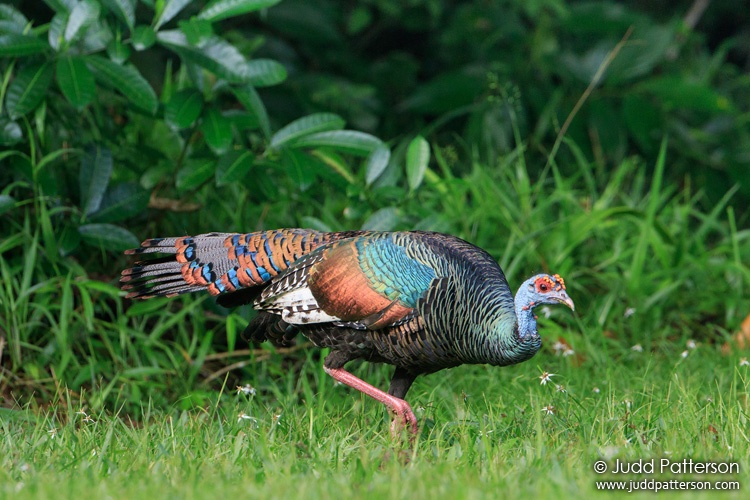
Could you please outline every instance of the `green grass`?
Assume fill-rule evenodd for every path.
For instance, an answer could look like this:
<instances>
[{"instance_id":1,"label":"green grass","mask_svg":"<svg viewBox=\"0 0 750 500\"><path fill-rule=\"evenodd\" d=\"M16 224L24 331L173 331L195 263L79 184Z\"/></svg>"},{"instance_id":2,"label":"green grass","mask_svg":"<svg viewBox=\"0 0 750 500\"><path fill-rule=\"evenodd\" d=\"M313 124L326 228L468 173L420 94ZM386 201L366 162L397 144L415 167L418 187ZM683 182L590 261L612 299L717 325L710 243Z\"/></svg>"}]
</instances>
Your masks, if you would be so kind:
<instances>
[{"instance_id":1,"label":"green grass","mask_svg":"<svg viewBox=\"0 0 750 500\"><path fill-rule=\"evenodd\" d=\"M742 486L748 480L748 368L739 365L743 352L719 352L748 312L750 281L750 223L732 210L733 191L715 205L687 179L678 187L661 179L669 162L662 153L652 169L633 158L606 175L582 158L563 173L554 162L535 180L529 177L520 152L495 166L454 164L450 150L435 149L436 168L427 172L424 185L412 194L392 185L368 190L352 185L349 192L301 193L299 198L274 200L256 206L245 195L242 213L225 201L233 196L208 189L195 194L208 209L187 215L166 214L157 224L150 221L132 229L144 237L214 230L249 230L260 220L265 227L311 226L341 229L376 223L387 229L435 229L455 234L478 244L497 258L513 286L539 270L563 274L577 308L574 314L556 307L539 313L546 348L529 362L513 367L466 366L420 378L408 396L420 419L421 433L413 449L401 449L390 440L387 412L377 403L334 383L323 373L320 352L313 348L278 353L267 347L247 354L239 334L251 314L247 307L229 313L203 297L127 302L115 285L118 273L129 261L105 251L75 260L61 254L54 201L39 197L24 203L0 223L5 238L0 240L0 494L25 497L199 497L241 494L252 497L350 497L356 495L393 498L594 495L595 460L668 458L740 462ZM388 367L353 364L354 373L381 387L388 386ZM574 348L574 356L557 356L551 348L561 338ZM234 386L249 383L258 390L253 398L235 394ZM542 371L555 373L551 384L539 385ZM541 410L553 404L554 416ZM692 338L699 347L686 348Z\"/></svg>"},{"instance_id":2,"label":"green grass","mask_svg":"<svg viewBox=\"0 0 750 500\"><path fill-rule=\"evenodd\" d=\"M386 412L380 405L324 377L320 363L309 359L300 377L289 374L278 380L279 394L263 389L253 396L239 395L229 388L204 407L187 410L158 410L145 405L137 423L105 411L85 417L69 400L56 401L44 411L4 411L0 449L0 493L22 497L77 498L97 497L134 498L147 494L156 498L199 498L238 495L279 498L347 498L366 494L376 498L480 498L501 493L507 498L522 495L594 495L593 463L599 458L630 460L667 457L700 461L737 461L742 471L739 475L705 477L668 475L665 479L735 480L748 487L750 460L747 427L750 368L739 365L738 356L723 357L716 347L700 344L684 358L678 352L609 351L601 361L592 361L586 348L576 348L576 356L562 357L547 349L527 364L509 368L463 367L421 378L409 396L421 422L421 433L413 448L395 446L389 435ZM386 380L384 370L362 368L360 374L383 385ZM555 373L552 382L542 387L539 378L541 369ZM546 405L555 405L554 416L541 411ZM559 392L554 385L563 384L567 392ZM648 476L628 476L623 479L642 479Z\"/></svg>"}]
</instances>

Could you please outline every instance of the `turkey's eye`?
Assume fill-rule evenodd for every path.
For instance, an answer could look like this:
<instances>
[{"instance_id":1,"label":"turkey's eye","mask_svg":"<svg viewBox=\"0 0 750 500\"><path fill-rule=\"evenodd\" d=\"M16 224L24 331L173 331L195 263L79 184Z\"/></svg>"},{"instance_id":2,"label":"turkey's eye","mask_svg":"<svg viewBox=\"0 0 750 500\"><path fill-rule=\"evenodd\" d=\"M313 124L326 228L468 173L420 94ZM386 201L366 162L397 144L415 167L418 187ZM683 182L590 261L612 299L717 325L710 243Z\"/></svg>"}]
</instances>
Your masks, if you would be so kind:
<instances>
[{"instance_id":1,"label":"turkey's eye","mask_svg":"<svg viewBox=\"0 0 750 500\"><path fill-rule=\"evenodd\" d=\"M547 284L543 283L541 284L540 284L539 288L541 292L546 292L548 291L548 287Z\"/></svg>"}]
</instances>

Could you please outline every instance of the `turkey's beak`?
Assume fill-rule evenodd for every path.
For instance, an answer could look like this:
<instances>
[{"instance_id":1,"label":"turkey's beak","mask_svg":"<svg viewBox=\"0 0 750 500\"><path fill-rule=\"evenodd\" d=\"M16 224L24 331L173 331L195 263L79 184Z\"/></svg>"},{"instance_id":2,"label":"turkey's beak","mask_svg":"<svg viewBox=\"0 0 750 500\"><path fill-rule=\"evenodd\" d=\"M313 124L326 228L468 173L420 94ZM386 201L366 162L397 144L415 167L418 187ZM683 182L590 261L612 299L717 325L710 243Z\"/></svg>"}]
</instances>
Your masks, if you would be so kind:
<instances>
[{"instance_id":1,"label":"turkey's beak","mask_svg":"<svg viewBox=\"0 0 750 500\"><path fill-rule=\"evenodd\" d=\"M556 300L561 303L567 305L571 310L575 311L575 307L574 303L570 297L569 297L565 291L561 291L556 297Z\"/></svg>"}]
</instances>

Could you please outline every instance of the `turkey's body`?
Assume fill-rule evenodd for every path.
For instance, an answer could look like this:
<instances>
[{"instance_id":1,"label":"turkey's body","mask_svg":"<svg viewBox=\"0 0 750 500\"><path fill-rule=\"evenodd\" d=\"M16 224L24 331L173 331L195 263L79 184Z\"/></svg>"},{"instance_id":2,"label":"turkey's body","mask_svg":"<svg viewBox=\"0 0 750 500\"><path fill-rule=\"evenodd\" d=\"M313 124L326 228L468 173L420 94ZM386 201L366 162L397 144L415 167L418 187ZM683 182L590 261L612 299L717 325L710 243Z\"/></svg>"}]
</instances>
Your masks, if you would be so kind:
<instances>
[{"instance_id":1,"label":"turkey's body","mask_svg":"<svg viewBox=\"0 0 750 500\"><path fill-rule=\"evenodd\" d=\"M543 301L526 297L539 291L532 284L518 292L527 304L516 304L503 273L490 254L456 237L432 232L350 232L326 233L295 228L247 234L212 233L198 236L146 240L141 247L128 253L172 253L176 256L138 263L122 273L123 288L131 290L128 297L145 298L204 290L219 296L219 303L228 306L251 302L260 313L249 325L246 333L254 342L268 340L277 345L288 345L300 331L316 345L332 349L324 364L332 376L375 397L401 413L391 398L402 400L417 375L467 363L512 364L531 358L542 345L531 309ZM397 367L387 395L343 371L344 364L355 359L389 363ZM554 301L573 304L565 293L561 278L545 278L558 294ZM404 420L414 419L404 400L408 413Z\"/></svg>"}]
</instances>

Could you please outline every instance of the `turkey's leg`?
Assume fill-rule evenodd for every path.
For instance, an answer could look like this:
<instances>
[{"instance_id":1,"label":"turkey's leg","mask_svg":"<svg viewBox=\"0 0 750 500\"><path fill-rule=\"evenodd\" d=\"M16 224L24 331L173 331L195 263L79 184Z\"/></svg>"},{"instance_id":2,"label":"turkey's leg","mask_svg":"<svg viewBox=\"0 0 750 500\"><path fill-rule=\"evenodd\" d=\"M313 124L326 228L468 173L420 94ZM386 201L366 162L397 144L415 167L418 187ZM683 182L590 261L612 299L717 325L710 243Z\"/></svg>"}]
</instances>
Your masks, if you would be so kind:
<instances>
[{"instance_id":1,"label":"turkey's leg","mask_svg":"<svg viewBox=\"0 0 750 500\"><path fill-rule=\"evenodd\" d=\"M407 401L388 394L353 375L342 368L331 368L325 367L325 371L336 380L361 392L384 404L396 414L396 418L391 425L391 430L393 434L397 434L402 425L409 426L412 434L416 434L418 429L416 417Z\"/></svg>"}]
</instances>

